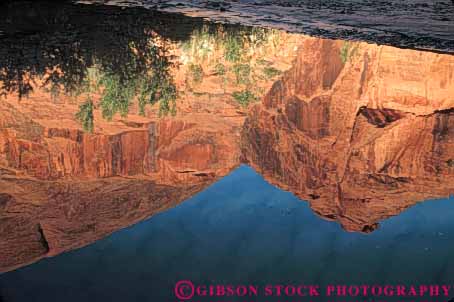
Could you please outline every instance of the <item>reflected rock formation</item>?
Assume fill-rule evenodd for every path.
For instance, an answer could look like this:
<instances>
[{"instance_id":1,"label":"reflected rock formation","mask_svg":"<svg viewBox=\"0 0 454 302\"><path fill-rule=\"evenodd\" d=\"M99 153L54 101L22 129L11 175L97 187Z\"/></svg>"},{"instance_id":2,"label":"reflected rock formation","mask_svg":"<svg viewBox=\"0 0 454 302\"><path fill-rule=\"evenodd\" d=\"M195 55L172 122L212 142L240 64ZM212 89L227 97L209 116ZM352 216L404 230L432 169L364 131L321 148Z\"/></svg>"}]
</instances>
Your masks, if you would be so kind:
<instances>
[{"instance_id":1,"label":"reflected rock formation","mask_svg":"<svg viewBox=\"0 0 454 302\"><path fill-rule=\"evenodd\" d=\"M447 197L454 192L454 56L359 43L307 38L300 48L297 60L291 70L276 82L264 99L263 104L254 107L248 115L242 133L241 147L244 161L251 165L271 183L292 192L302 199L308 201L313 211L323 218L339 222L348 231L370 232L376 229L379 221L399 213L418 202L433 198Z\"/></svg>"},{"instance_id":2,"label":"reflected rock formation","mask_svg":"<svg viewBox=\"0 0 454 302\"><path fill-rule=\"evenodd\" d=\"M8 10L2 10L6 24L0 23L5 32L0 63L0 272L11 270L50 256L87 245L112 233L172 207L196 194L240 165L240 132L249 103L262 97L281 72L290 68L301 36L260 29L207 24L198 19L162 14L138 8L125 10L115 7L62 4L50 9L35 3L20 2ZM27 24L33 24L37 33L23 37L19 32L31 30ZM33 12L24 17L20 12Z\"/></svg>"},{"instance_id":3,"label":"reflected rock formation","mask_svg":"<svg viewBox=\"0 0 454 302\"><path fill-rule=\"evenodd\" d=\"M171 119L155 120L131 116L127 120L109 123L104 133L86 133L63 118L67 112L68 120L72 111L63 105L43 104L20 102L16 107L4 101L1 105L0 160L0 234L0 271L8 270L34 261L45 256L50 256L91 243L115 231L140 221L154 214L174 206L196 194L233 169L239 164L237 140L240 120L196 113L190 118L183 117ZM36 115L21 112L27 105L40 112ZM53 120L55 113L61 117L60 122Z\"/></svg>"},{"instance_id":4,"label":"reflected rock formation","mask_svg":"<svg viewBox=\"0 0 454 302\"><path fill-rule=\"evenodd\" d=\"M15 269L43 258L84 246L184 201L235 169L242 162L251 165L271 183L308 201L312 209L323 218L337 221L348 231L371 232L377 228L378 222L426 199L448 196L454 188L454 56L359 43L326 40L282 32L246 27L208 24L201 20L156 13L143 9L62 4L54 9L43 8L38 4L18 2L24 9L2 10L0 68L0 272ZM27 23L43 30L25 36L19 34L30 30ZM20 11L30 11L25 20Z\"/></svg>"}]
</instances>

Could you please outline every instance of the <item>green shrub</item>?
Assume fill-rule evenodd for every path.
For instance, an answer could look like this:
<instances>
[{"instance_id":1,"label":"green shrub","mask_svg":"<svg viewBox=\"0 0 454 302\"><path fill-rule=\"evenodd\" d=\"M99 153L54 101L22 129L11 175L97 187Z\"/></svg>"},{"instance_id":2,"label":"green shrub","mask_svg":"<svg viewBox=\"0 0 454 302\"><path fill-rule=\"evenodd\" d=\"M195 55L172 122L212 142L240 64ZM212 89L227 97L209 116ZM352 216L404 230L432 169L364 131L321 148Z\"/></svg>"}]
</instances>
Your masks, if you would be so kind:
<instances>
[{"instance_id":1,"label":"green shrub","mask_svg":"<svg viewBox=\"0 0 454 302\"><path fill-rule=\"evenodd\" d=\"M348 57L350 48L350 43L348 42L344 42L344 43L340 50L340 57L343 64L344 64L348 61Z\"/></svg>"},{"instance_id":2,"label":"green shrub","mask_svg":"<svg viewBox=\"0 0 454 302\"><path fill-rule=\"evenodd\" d=\"M194 30L189 41L182 44L182 50L195 61L201 61L207 58L209 54L213 51L215 46L217 42L217 38L215 34L211 32L208 26L204 26L201 30L198 29Z\"/></svg>"},{"instance_id":3,"label":"green shrub","mask_svg":"<svg viewBox=\"0 0 454 302\"><path fill-rule=\"evenodd\" d=\"M230 62L238 62L241 60L244 44L241 37L233 34L227 34L227 37L225 38L224 45L225 52L224 55L226 60Z\"/></svg>"},{"instance_id":4,"label":"green shrub","mask_svg":"<svg viewBox=\"0 0 454 302\"><path fill-rule=\"evenodd\" d=\"M268 61L264 59L259 59L255 62L259 65L265 66L269 66L271 63Z\"/></svg>"},{"instance_id":5,"label":"green shrub","mask_svg":"<svg viewBox=\"0 0 454 302\"><path fill-rule=\"evenodd\" d=\"M217 65L216 63L215 70L216 74L221 75L219 76L224 76L226 73L226 68L222 63L218 63Z\"/></svg>"},{"instance_id":6,"label":"green shrub","mask_svg":"<svg viewBox=\"0 0 454 302\"><path fill-rule=\"evenodd\" d=\"M201 83L203 79L203 71L202 67L198 64L190 64L189 67L189 71L191 74L192 79L194 83Z\"/></svg>"},{"instance_id":7,"label":"green shrub","mask_svg":"<svg viewBox=\"0 0 454 302\"><path fill-rule=\"evenodd\" d=\"M140 115L145 115L145 107L147 103L153 105L159 102L159 116L165 116L169 114L174 115L176 114L176 103L177 93L175 85L169 77L161 77L156 74L152 78L152 79L142 83L139 94L138 103L139 101L139 111Z\"/></svg>"},{"instance_id":8,"label":"green shrub","mask_svg":"<svg viewBox=\"0 0 454 302\"><path fill-rule=\"evenodd\" d=\"M250 43L256 47L258 47L262 45L267 41L270 31L270 30L262 28L257 27L253 27L251 30L250 34L248 35L249 41Z\"/></svg>"},{"instance_id":9,"label":"green shrub","mask_svg":"<svg viewBox=\"0 0 454 302\"><path fill-rule=\"evenodd\" d=\"M101 97L101 101L102 117L110 121L118 111L122 117L126 117L128 113L131 100L132 100L135 95L136 89L136 85L135 81L131 81L124 83L122 83L117 75L105 74L101 80L101 85L105 88Z\"/></svg>"},{"instance_id":10,"label":"green shrub","mask_svg":"<svg viewBox=\"0 0 454 302\"><path fill-rule=\"evenodd\" d=\"M92 133L94 129L94 124L93 105L93 101L89 100L79 106L79 110L76 114L76 119L81 123L84 130L88 132Z\"/></svg>"},{"instance_id":11,"label":"green shrub","mask_svg":"<svg viewBox=\"0 0 454 302\"><path fill-rule=\"evenodd\" d=\"M344 43L340 50L340 57L343 64L344 64L351 58L352 58L357 50L358 46L358 44L353 45L353 43L348 42L344 42Z\"/></svg>"},{"instance_id":12,"label":"green shrub","mask_svg":"<svg viewBox=\"0 0 454 302\"><path fill-rule=\"evenodd\" d=\"M233 66L233 71L236 77L236 83L239 84L248 84L250 81L251 68L250 65L246 64L237 64Z\"/></svg>"},{"instance_id":13,"label":"green shrub","mask_svg":"<svg viewBox=\"0 0 454 302\"><path fill-rule=\"evenodd\" d=\"M263 71L265 76L267 79L271 79L281 74L281 71L273 67L265 67Z\"/></svg>"},{"instance_id":14,"label":"green shrub","mask_svg":"<svg viewBox=\"0 0 454 302\"><path fill-rule=\"evenodd\" d=\"M243 90L243 91L233 93L233 97L241 106L246 107L251 103L257 101L258 101L258 97L255 96L251 91L247 90Z\"/></svg>"},{"instance_id":15,"label":"green shrub","mask_svg":"<svg viewBox=\"0 0 454 302\"><path fill-rule=\"evenodd\" d=\"M169 113L173 116L177 115L176 114L176 101L177 93L175 85L168 79L167 79L161 83L159 100L158 100L160 104L159 111L159 116L165 116L169 114Z\"/></svg>"}]
</instances>

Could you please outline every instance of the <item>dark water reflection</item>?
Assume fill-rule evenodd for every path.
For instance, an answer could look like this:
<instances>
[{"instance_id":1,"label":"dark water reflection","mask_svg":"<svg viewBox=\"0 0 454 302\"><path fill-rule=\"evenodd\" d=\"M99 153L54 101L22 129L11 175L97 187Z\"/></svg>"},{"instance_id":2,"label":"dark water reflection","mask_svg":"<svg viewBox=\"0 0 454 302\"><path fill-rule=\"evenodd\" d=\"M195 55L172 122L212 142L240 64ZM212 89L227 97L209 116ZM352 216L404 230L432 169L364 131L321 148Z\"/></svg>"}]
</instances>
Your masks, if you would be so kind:
<instances>
[{"instance_id":1,"label":"dark water reflection","mask_svg":"<svg viewBox=\"0 0 454 302\"><path fill-rule=\"evenodd\" d=\"M178 280L187 279L197 284L372 284L448 284L453 282L453 242L454 142L454 56L357 42L330 40L253 27L213 24L179 15L158 13L140 8L121 9L117 7L43 4L23 1L8 4L1 13L0 64L0 272L0 301L174 301L173 287Z\"/></svg>"}]
</instances>

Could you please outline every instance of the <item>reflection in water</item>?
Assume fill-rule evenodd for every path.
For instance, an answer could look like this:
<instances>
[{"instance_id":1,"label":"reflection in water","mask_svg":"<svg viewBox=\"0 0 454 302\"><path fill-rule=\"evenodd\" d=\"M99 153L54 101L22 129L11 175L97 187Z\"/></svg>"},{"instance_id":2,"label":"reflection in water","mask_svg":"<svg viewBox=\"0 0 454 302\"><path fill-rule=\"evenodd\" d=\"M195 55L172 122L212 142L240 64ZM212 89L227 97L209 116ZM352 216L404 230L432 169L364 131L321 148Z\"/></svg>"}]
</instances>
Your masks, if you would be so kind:
<instances>
[{"instance_id":1,"label":"reflection in water","mask_svg":"<svg viewBox=\"0 0 454 302\"><path fill-rule=\"evenodd\" d=\"M3 17L0 56L0 81L2 88L0 121L0 271L11 270L43 258L87 245L109 234L174 206L208 187L243 163L250 165L270 183L308 201L312 210L325 219L338 221L345 230L368 233L377 229L379 221L398 214L420 201L448 197L454 190L454 56L359 43L325 40L271 30L210 24L194 19L136 9L67 5L58 6L52 10L44 5L19 2L2 11ZM322 223L299 221L296 216L286 222L299 228ZM252 181L249 190L260 190L265 184ZM335 231L346 243L352 238L340 231ZM278 197L292 195L273 188ZM218 205L225 199L226 192L222 192ZM25 11L33 12L24 17L20 13ZM232 177L235 181L242 182L242 177Z\"/></svg>"},{"instance_id":2,"label":"reflection in water","mask_svg":"<svg viewBox=\"0 0 454 302\"><path fill-rule=\"evenodd\" d=\"M124 118L132 107L137 107L135 114L146 115L145 106L158 103L159 115L176 114L176 103L177 93L175 85L176 69L185 69L185 80L189 88L183 90L204 94L196 88L202 83L205 76L216 82L217 90L226 93L228 85L236 84L236 91L228 91L236 101L244 106L264 94L264 88L252 82L266 82L275 77L282 71L274 65L266 52L275 52L282 44L279 38L285 34L270 30L205 24L201 20L179 16L176 24L172 15L156 13L141 9L132 9L125 12L118 8L65 5L52 10L40 4L18 2L7 5L4 18L8 21L4 25L7 36L2 38L2 55L0 80L2 84L2 95L17 93L19 100L24 96L30 97L38 89L49 94L54 101L62 101L65 96L79 99L80 111L77 116L86 130L93 131L93 107L101 109L103 118L111 120L117 112ZM30 31L30 23L40 27L42 31L22 37L23 31ZM19 12L24 10L31 11L29 18L23 18Z\"/></svg>"},{"instance_id":3,"label":"reflection in water","mask_svg":"<svg viewBox=\"0 0 454 302\"><path fill-rule=\"evenodd\" d=\"M308 38L301 45L299 55L292 69L276 82L265 98L262 106L254 107L248 117L242 132L242 148L244 160L262 174L269 182L294 193L302 199L308 200L313 210L324 218L339 221L346 230L370 232L378 227L377 221L397 214L419 201L431 198L447 197L454 190L454 79L453 74L454 60L453 56L370 45Z\"/></svg>"},{"instance_id":4,"label":"reflection in water","mask_svg":"<svg viewBox=\"0 0 454 302\"><path fill-rule=\"evenodd\" d=\"M179 18L175 24L173 15L160 14L138 9L124 11L119 8L63 5L52 11L40 4L28 4L24 7L13 4L4 20L19 20L14 28L6 27L4 55L0 58L3 92L0 125L0 182L1 240L0 270L8 270L42 258L88 244L116 230L132 224L183 201L209 185L239 165L239 133L248 105L262 97L279 74L290 67L300 36L260 29L204 24L198 19ZM43 22L46 18L54 22L41 24L42 31L24 37L20 34L28 24ZM31 11L31 21L19 17L20 11Z\"/></svg>"},{"instance_id":5,"label":"reflection in water","mask_svg":"<svg viewBox=\"0 0 454 302\"><path fill-rule=\"evenodd\" d=\"M178 280L192 280L197 284L280 284L285 283L338 284L452 284L454 269L452 261L454 230L452 199L421 203L398 216L385 221L380 229L366 236L358 233L347 233L336 224L319 218L298 198L267 183L249 167L242 166L201 193L172 209L134 226L120 231L83 249L62 254L0 276L0 286L4 291L5 301L28 301L31 296L36 300L95 301L170 301L174 300L173 287ZM282 301L282 299L259 297L252 301ZM415 301L403 298L395 299L389 298L385 301ZM233 297L227 301L244 301L244 299ZM214 301L211 297L198 301ZM357 301L348 299L338 301Z\"/></svg>"}]
</instances>

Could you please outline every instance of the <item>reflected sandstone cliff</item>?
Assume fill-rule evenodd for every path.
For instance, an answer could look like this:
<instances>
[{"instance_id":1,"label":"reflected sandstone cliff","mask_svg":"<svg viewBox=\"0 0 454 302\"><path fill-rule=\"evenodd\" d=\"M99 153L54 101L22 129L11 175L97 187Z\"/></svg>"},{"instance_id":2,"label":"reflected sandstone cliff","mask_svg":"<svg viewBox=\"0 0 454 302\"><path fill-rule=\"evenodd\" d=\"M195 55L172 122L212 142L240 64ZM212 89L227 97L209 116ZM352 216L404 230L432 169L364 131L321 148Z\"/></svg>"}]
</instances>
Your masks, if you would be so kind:
<instances>
[{"instance_id":1,"label":"reflected sandstone cliff","mask_svg":"<svg viewBox=\"0 0 454 302\"><path fill-rule=\"evenodd\" d=\"M244 160L265 177L269 182L294 193L302 199L307 200L314 211L323 218L337 221L348 231L370 232L376 229L379 221L399 213L418 202L433 198L448 197L454 190L454 56L366 44L308 38L302 43L295 65L273 87L266 96L262 104L252 108L243 128L241 146Z\"/></svg>"},{"instance_id":2,"label":"reflected sandstone cliff","mask_svg":"<svg viewBox=\"0 0 454 302\"><path fill-rule=\"evenodd\" d=\"M0 64L0 271L7 271L59 253L84 246L184 201L236 168L240 163L239 139L248 104L262 97L281 72L290 68L301 36L267 30L207 24L200 20L179 16L177 23L171 15L152 12L144 9L123 10L117 7L75 6L63 3L54 9L43 9L40 4L29 3L22 10L15 7L1 13L8 15L2 20L18 20L14 27L0 22L6 33ZM27 29L29 23L39 24L37 34L24 37L17 33ZM34 12L24 16L15 16L22 11Z\"/></svg>"},{"instance_id":3,"label":"reflected sandstone cliff","mask_svg":"<svg viewBox=\"0 0 454 302\"><path fill-rule=\"evenodd\" d=\"M359 43L336 41L264 30L208 25L198 20L183 19L182 30L164 31L174 19L153 14L153 24L146 24L147 12L136 11L122 20L115 8L76 8L72 15L66 11L65 23L77 22L83 14L88 25L100 14L120 27L111 37L107 25L91 36L83 30L74 33L69 44L48 30L38 38L46 50L37 54L15 53L15 48L36 49L37 39L22 41L11 35L4 39L7 60L0 60L0 76L3 88L0 109L0 271L7 271L59 253L87 245L117 230L131 225L178 204L202 190L237 167L242 161L252 166L272 184L289 191L310 203L312 209L323 218L337 221L348 231L370 232L378 228L378 222L426 199L448 196L454 189L454 56ZM121 93L131 91L119 102L109 92ZM157 79L165 82L143 88L142 83ZM81 119L75 114L89 107ZM117 35L124 38L117 44L112 44ZM132 30L130 25L133 17L138 20ZM146 103L140 102L142 94L146 94ZM164 97L171 90L171 98Z\"/></svg>"},{"instance_id":4,"label":"reflected sandstone cliff","mask_svg":"<svg viewBox=\"0 0 454 302\"><path fill-rule=\"evenodd\" d=\"M186 200L235 168L239 163L238 149L239 129L243 118L235 116L226 118L220 116L194 112L191 116L183 116L170 119L154 119L135 116L113 122L98 122L96 133L85 133L75 121L70 122L76 107L48 103L23 101L18 103L3 101L1 105L0 162L0 271L9 270L46 256L50 256L91 243L117 230L135 223ZM56 113L62 120L54 120Z\"/></svg>"}]
</instances>

